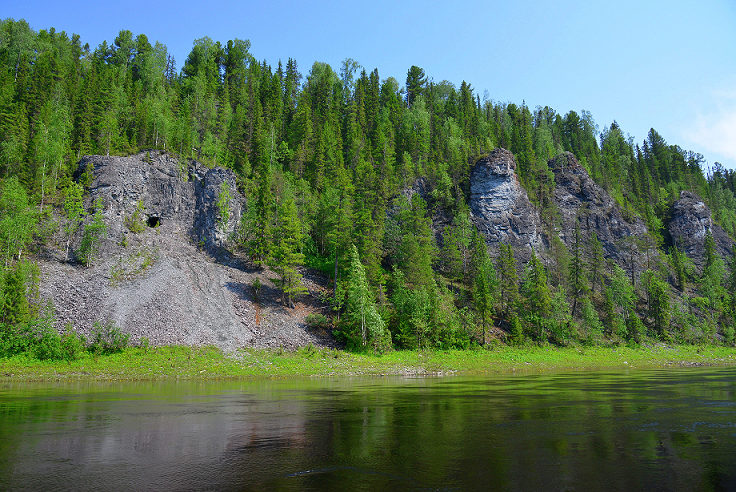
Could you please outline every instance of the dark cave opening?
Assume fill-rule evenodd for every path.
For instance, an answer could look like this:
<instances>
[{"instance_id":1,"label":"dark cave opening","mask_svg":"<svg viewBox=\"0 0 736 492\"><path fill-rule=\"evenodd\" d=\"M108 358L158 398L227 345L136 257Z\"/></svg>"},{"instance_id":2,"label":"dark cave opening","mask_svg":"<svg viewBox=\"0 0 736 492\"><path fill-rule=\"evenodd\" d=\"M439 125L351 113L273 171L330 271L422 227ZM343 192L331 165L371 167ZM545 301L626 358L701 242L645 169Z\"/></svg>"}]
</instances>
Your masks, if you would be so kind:
<instances>
[{"instance_id":1,"label":"dark cave opening","mask_svg":"<svg viewBox=\"0 0 736 492\"><path fill-rule=\"evenodd\" d=\"M147 221L147 222L148 227L154 228L159 226L161 222L160 218L156 216L150 216Z\"/></svg>"}]
</instances>

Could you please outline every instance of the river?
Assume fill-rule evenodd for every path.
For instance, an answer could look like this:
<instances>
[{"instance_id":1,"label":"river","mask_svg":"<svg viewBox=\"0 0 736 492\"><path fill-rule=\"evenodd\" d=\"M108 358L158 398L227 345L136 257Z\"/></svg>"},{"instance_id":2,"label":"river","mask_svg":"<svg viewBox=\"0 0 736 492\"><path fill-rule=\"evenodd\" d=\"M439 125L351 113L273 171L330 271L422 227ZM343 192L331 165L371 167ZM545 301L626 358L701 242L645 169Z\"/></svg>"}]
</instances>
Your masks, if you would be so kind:
<instances>
[{"instance_id":1,"label":"river","mask_svg":"<svg viewBox=\"0 0 736 492\"><path fill-rule=\"evenodd\" d=\"M155 491L328 490L736 490L736 370L730 367L609 372L537 373L495 376L397 377L226 381L30 383L0 382L0 490L151 490Z\"/></svg>"}]
</instances>

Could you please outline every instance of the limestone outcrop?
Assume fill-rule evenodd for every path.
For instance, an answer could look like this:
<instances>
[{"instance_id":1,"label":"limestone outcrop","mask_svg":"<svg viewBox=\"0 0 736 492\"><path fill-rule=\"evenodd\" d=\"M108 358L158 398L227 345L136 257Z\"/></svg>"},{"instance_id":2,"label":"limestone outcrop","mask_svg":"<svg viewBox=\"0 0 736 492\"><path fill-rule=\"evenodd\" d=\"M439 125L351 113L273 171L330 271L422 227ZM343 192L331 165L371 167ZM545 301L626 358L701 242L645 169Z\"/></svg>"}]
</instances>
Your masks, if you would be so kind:
<instances>
[{"instance_id":1,"label":"limestone outcrop","mask_svg":"<svg viewBox=\"0 0 736 492\"><path fill-rule=\"evenodd\" d=\"M569 249L574 245L574 233L576 221L580 223L581 234L588 238L594 232L604 248L605 256L616 260L620 263L624 261L622 240L629 237L641 238L649 232L643 221L637 217L625 217L617 203L605 190L595 183L572 153L566 152L550 160L548 164L555 176L555 184L554 199L560 215L560 226L559 237Z\"/></svg>"},{"instance_id":2,"label":"limestone outcrop","mask_svg":"<svg viewBox=\"0 0 736 492\"><path fill-rule=\"evenodd\" d=\"M734 242L722 228L713 222L710 209L697 194L687 191L682 191L678 200L673 204L672 213L672 218L669 225L669 232L674 244L690 258L701 269L703 265L703 260L705 240L708 230L712 234L718 253L724 258L729 258L732 254L732 249Z\"/></svg>"},{"instance_id":3,"label":"limestone outcrop","mask_svg":"<svg viewBox=\"0 0 736 492\"><path fill-rule=\"evenodd\" d=\"M305 345L334 346L335 342L328 334L306 329L305 316L310 313L321 312L323 306L318 299L327 280L310 272L304 272L303 284L309 293L298 298L295 309L284 308L280 301L280 291L273 281L277 275L266 268L256 268L245 259L232 254L225 247L239 222L244 200L236 190L235 176L229 169L210 169L192 160L181 168L176 160L164 154L144 153L129 157L88 156L80 161L77 177L90 170L93 178L85 204L89 209L94 201L102 199L107 233L99 252L89 266L66 261L65 242L49 247L39 262L41 272L40 295L54 308L57 330L70 326L89 337L102 324L112 322L138 344L145 339L152 345L182 344L191 345L215 345L228 351L246 347L294 348ZM227 225L222 223L218 202L223 182L227 182L231 196ZM142 227L133 233L126 224L135 212L140 202L143 206ZM257 296L251 285L257 280L261 287ZM71 249L80 247L78 236Z\"/></svg>"},{"instance_id":4,"label":"limestone outcrop","mask_svg":"<svg viewBox=\"0 0 736 492\"><path fill-rule=\"evenodd\" d=\"M225 246L239 223L244 200L237 191L235 174L230 170L219 168L210 169L193 160L183 165L169 155L152 152L144 152L130 157L96 156L87 156L81 159L75 176L79 177L92 164L94 174L86 204L89 209L98 198L102 199L105 218L108 228L108 241L119 242L127 232L125 223L135 212L139 202L143 205L144 218L150 226L165 225L172 226L188 235L196 242L205 246ZM224 182L231 195L227 224L221 221L217 203Z\"/></svg>"},{"instance_id":5,"label":"limestone outcrop","mask_svg":"<svg viewBox=\"0 0 736 492\"><path fill-rule=\"evenodd\" d=\"M473 221L480 232L484 235L492 253L498 250L498 246L502 243L511 245L518 260L523 262L529 260L532 251L539 253L543 247L541 232L541 222L538 210L530 201L526 192L521 186L515 171L516 163L512 153L504 149L496 149L486 157L477 162L471 171L470 184L470 207Z\"/></svg>"}]
</instances>

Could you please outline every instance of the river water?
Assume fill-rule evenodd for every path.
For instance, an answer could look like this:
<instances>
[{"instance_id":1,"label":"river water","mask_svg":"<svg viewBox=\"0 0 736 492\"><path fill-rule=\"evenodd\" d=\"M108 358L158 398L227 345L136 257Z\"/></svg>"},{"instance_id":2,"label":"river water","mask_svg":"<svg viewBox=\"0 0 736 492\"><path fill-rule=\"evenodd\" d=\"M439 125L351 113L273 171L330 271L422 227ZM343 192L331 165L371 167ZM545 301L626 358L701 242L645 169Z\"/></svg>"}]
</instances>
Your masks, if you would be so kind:
<instances>
[{"instance_id":1,"label":"river water","mask_svg":"<svg viewBox=\"0 0 736 492\"><path fill-rule=\"evenodd\" d=\"M0 383L0 490L146 490L163 491L226 490L650 490L736 490L736 368L702 368L683 370L630 370L626 372L537 373L501 376L350 378L191 382L90 382L54 384Z\"/></svg>"}]
</instances>

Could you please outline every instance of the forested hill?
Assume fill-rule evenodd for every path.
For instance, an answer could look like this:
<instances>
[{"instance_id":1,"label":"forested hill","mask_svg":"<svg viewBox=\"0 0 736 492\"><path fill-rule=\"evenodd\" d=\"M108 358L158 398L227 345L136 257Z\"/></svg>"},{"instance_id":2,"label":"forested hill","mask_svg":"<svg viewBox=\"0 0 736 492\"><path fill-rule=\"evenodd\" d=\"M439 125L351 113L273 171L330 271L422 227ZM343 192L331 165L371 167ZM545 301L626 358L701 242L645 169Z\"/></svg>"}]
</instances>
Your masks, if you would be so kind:
<instances>
[{"instance_id":1,"label":"forested hill","mask_svg":"<svg viewBox=\"0 0 736 492\"><path fill-rule=\"evenodd\" d=\"M238 252L277 271L286 294L299 295L298 267L301 263L329 274L337 287L332 303L337 336L357 346L442 347L486 343L490 326L500 328L494 336L516 344L528 339L560 343L644 340L651 337L688 342L733 341L735 274L705 237L705 256L694 263L674 245L667 228L682 190L696 193L712 211L714 222L736 237L736 175L718 164L705 173L703 155L666 142L653 128L639 144L613 121L600 130L589 111L558 113L553 108L481 99L469 83L437 82L416 65L403 74L378 74L347 58L337 70L318 61L306 70L293 61L257 61L247 40L214 41L208 37L196 40L180 71L162 43L151 44L145 35L121 30L112 43L90 48L79 37L50 29L34 32L25 21L0 21L0 162L4 299L10 299L24 271L28 245L73 220L68 203L85 181L72 180L82 155L129 155L148 149L163 152L183 162L189 159L232 169L247 203L238 239ZM628 275L612 260L597 279L590 278L588 256L559 243L560 211L555 201L556 176L548 162L564 152L571 152L590 177L613 198L624 217L644 222L647 232L639 244L653 245L657 260L635 275ZM497 147L513 152L518 179L542 218L544 249L513 269L513 252L500 247L489 251L473 224L469 205L471 167ZM13 315L16 304L5 301L0 324L25 322L32 314ZM420 183L423 193L406 192Z\"/></svg>"}]
</instances>

